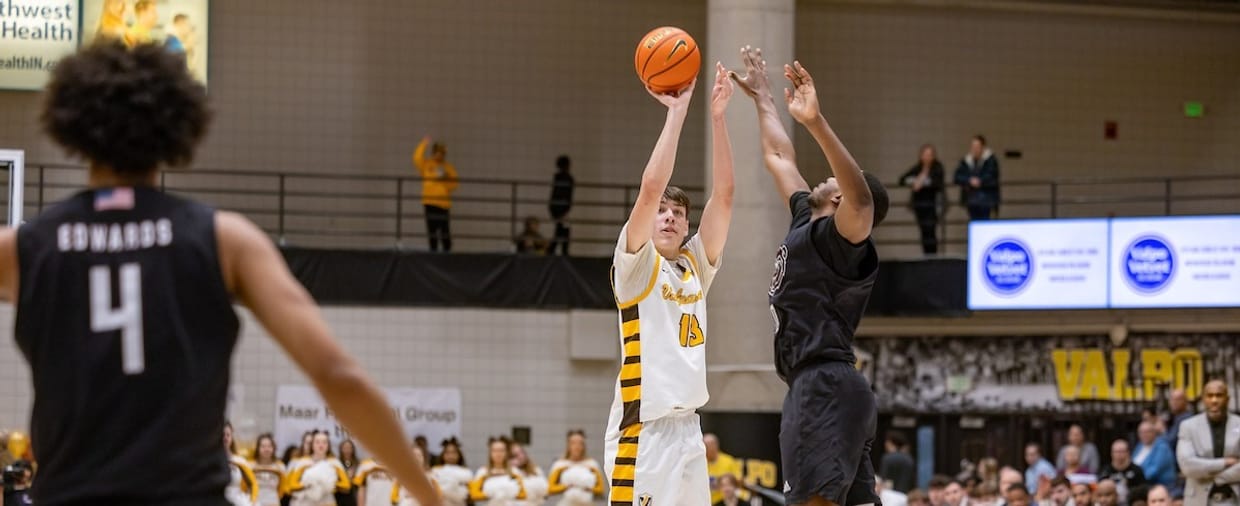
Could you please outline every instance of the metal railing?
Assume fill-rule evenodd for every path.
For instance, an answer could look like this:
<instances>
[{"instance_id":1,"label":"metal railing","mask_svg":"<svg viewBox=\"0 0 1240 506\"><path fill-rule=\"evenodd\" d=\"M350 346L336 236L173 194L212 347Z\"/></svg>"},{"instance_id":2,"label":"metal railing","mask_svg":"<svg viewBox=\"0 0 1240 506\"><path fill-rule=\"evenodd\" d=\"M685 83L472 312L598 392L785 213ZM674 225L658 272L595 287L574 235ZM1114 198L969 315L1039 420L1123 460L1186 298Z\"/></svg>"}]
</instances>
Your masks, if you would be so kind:
<instances>
[{"instance_id":1,"label":"metal railing","mask_svg":"<svg viewBox=\"0 0 1240 506\"><path fill-rule=\"evenodd\" d=\"M421 249L426 238L420 177L199 169L160 172L160 187L246 215L283 245L316 247ZM1087 178L1010 181L1001 184L1000 218L1040 218L1240 213L1240 174L1167 177ZM513 238L521 232L526 216L538 217L542 222L541 235L550 238L554 229L548 213L551 180L541 181L494 179L462 179L452 199L451 232L458 251L513 251ZM638 185L577 182L570 216L573 254L608 255L637 195ZM26 212L28 217L81 189L87 180L84 166L31 163L26 165ZM886 222L875 233L876 240L887 258L922 256L917 222L908 206L910 192L893 184L889 187L892 203ZM969 219L954 187L947 188L947 206L938 223L939 254L963 255ZM685 187L695 204L694 215L698 217L704 200L702 187Z\"/></svg>"}]
</instances>

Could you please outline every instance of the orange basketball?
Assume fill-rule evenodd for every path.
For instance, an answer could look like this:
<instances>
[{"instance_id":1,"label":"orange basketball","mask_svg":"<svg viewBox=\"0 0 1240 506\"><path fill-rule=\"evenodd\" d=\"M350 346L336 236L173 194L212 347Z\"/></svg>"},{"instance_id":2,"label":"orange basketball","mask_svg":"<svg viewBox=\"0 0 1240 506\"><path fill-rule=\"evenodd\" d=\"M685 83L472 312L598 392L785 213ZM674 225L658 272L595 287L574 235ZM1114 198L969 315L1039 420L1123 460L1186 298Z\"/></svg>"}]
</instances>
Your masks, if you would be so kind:
<instances>
[{"instance_id":1,"label":"orange basketball","mask_svg":"<svg viewBox=\"0 0 1240 506\"><path fill-rule=\"evenodd\" d=\"M682 29L674 27L660 27L651 31L640 40L635 53L635 68L639 78L648 87L659 94L681 90L696 78L701 66L701 53L694 39Z\"/></svg>"}]
</instances>

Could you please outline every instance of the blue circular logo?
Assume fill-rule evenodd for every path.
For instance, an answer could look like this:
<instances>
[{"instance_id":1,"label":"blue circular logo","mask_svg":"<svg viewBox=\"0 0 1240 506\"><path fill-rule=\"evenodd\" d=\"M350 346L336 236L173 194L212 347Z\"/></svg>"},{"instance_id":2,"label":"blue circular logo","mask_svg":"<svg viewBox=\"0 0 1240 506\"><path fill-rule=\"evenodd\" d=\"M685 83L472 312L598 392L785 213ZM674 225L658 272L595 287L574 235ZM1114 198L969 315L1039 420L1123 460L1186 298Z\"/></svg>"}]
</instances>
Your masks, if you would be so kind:
<instances>
[{"instance_id":1,"label":"blue circular logo","mask_svg":"<svg viewBox=\"0 0 1240 506\"><path fill-rule=\"evenodd\" d=\"M982 270L983 278L990 289L998 295L1007 296L1015 295L1027 287L1032 278L1034 267L1032 256L1028 247L1015 239L1005 238L997 241L990 245L985 251L982 258Z\"/></svg>"},{"instance_id":2,"label":"blue circular logo","mask_svg":"<svg viewBox=\"0 0 1240 506\"><path fill-rule=\"evenodd\" d=\"M1134 290L1144 293L1155 293L1165 288L1173 277L1175 270L1175 254L1169 242L1163 238L1151 235L1138 238L1129 245L1124 253L1122 270L1125 279Z\"/></svg>"}]
</instances>

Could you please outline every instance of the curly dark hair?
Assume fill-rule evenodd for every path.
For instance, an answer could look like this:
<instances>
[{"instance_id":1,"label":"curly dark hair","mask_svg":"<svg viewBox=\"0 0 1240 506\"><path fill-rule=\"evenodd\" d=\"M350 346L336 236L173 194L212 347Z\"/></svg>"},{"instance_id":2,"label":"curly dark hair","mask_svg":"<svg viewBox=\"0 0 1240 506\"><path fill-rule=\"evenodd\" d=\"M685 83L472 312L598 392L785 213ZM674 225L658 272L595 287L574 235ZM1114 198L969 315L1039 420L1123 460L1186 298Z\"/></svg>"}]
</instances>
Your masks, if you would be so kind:
<instances>
[{"instance_id":1,"label":"curly dark hair","mask_svg":"<svg viewBox=\"0 0 1240 506\"><path fill-rule=\"evenodd\" d=\"M184 166L192 160L195 148L206 132L210 117L205 88L189 74L183 57L169 52L160 45L146 44L129 49L118 42L94 44L58 62L47 89L41 121L46 132L72 155L82 156L92 163L107 167L119 174L143 175L161 166Z\"/></svg>"}]
</instances>

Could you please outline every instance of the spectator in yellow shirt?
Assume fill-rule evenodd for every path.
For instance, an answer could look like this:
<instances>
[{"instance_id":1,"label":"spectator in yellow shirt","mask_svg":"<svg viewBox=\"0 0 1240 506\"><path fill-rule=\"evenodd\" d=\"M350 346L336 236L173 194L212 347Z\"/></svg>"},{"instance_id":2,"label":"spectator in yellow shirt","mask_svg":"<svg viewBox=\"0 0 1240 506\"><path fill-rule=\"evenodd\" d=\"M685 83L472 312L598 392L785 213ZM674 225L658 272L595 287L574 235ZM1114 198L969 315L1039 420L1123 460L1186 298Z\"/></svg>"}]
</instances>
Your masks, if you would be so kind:
<instances>
[{"instance_id":1,"label":"spectator in yellow shirt","mask_svg":"<svg viewBox=\"0 0 1240 506\"><path fill-rule=\"evenodd\" d=\"M718 439L714 434L708 433L703 436L703 442L705 446L711 490L711 503L715 504L723 500L723 494L720 488L720 478L724 475L733 475L739 483L742 477L741 464L733 457L721 451Z\"/></svg>"},{"instance_id":2,"label":"spectator in yellow shirt","mask_svg":"<svg viewBox=\"0 0 1240 506\"><path fill-rule=\"evenodd\" d=\"M444 253L452 251L449 225L449 211L451 207L451 194L457 188L458 182L457 173L453 165L445 160L446 150L442 143L431 143L431 138L427 135L418 145L413 156L413 163L423 181L422 190L422 200L424 207L431 251L438 251L442 243ZM428 145L431 149L431 158L426 158L426 152Z\"/></svg>"}]
</instances>

